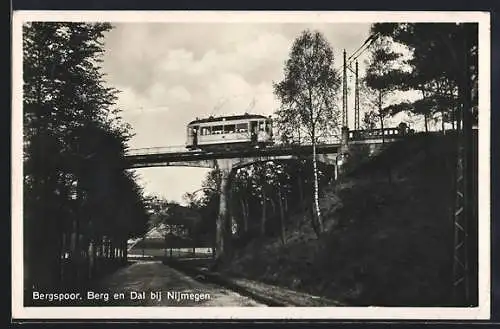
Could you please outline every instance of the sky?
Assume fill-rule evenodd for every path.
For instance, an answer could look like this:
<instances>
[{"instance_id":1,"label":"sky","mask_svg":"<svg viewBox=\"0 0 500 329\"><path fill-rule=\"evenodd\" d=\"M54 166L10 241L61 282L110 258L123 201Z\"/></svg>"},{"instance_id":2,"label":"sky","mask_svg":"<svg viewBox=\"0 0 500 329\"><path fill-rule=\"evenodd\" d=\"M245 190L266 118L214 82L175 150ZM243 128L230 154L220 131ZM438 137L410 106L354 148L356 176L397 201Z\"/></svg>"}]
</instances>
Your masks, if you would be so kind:
<instances>
[{"instance_id":1,"label":"sky","mask_svg":"<svg viewBox=\"0 0 500 329\"><path fill-rule=\"evenodd\" d=\"M346 50L348 57L360 47L369 35L370 23L323 23L319 24L291 23L132 23L113 23L114 29L107 33L105 40L105 52L102 65L108 84L121 91L117 104L123 111L121 115L124 121L130 124L135 134L129 144L131 149L142 148L184 145L186 137L186 124L194 119L213 115L253 113L270 115L280 106L272 92L272 83L282 79L284 65L294 40L304 29L317 30L324 35L334 49L335 67L340 69L342 65L342 50ZM141 183L147 194L153 194L182 203L182 194L198 189L208 170L200 168L170 167L137 169ZM349 103L350 115L349 120L352 127L354 98L350 96ZM368 51L359 57L361 73ZM352 74L349 79L350 87L355 88Z\"/></svg>"}]
</instances>

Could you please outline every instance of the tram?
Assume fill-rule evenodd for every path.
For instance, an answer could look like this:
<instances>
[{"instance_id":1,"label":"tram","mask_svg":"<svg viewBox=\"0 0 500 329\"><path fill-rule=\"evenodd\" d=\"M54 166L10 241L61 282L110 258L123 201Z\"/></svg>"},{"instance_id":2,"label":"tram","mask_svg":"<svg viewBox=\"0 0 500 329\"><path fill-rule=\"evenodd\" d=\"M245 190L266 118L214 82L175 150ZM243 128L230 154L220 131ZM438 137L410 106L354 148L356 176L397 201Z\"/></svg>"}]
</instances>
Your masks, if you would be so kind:
<instances>
[{"instance_id":1,"label":"tram","mask_svg":"<svg viewBox=\"0 0 500 329\"><path fill-rule=\"evenodd\" d=\"M186 149L193 150L199 149L204 150L225 150L237 148L260 147L265 147L273 143L272 121L270 117L266 117L262 115L250 114L246 113L243 115L239 115L216 117L209 116L208 118L192 120L187 126L187 136Z\"/></svg>"}]
</instances>

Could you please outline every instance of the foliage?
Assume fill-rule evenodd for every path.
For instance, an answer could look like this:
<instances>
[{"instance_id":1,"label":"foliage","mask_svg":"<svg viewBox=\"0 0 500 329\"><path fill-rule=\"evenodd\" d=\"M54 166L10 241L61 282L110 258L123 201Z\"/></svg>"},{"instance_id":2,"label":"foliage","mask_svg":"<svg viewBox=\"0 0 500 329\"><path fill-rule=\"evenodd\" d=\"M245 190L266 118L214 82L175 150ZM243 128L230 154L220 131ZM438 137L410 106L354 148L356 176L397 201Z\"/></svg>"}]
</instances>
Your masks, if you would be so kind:
<instances>
[{"instance_id":1,"label":"foliage","mask_svg":"<svg viewBox=\"0 0 500 329\"><path fill-rule=\"evenodd\" d=\"M130 127L122 123L118 116L119 110L114 106L117 90L106 86L100 67L104 35L113 27L106 23L77 23L31 22L23 25L23 98L24 132L25 254L28 267L27 284L48 288L59 287L65 279L74 284L86 276L89 259L80 258L91 247L105 249L108 256L126 253L126 239L143 234L148 217L145 212L141 189L136 183L134 174L123 170L123 157L127 142L131 136ZM62 270L61 258L69 254L72 268L70 272Z\"/></svg>"},{"instance_id":2,"label":"foliage","mask_svg":"<svg viewBox=\"0 0 500 329\"><path fill-rule=\"evenodd\" d=\"M280 136L287 140L300 142L304 141L317 142L319 138L338 134L338 121L340 113L336 104L337 92L340 86L340 79L334 67L334 57L332 48L321 32L305 30L295 40L288 59L285 64L284 73L284 79L280 82L274 84L274 91L281 102L281 106L277 113L277 125Z\"/></svg>"},{"instance_id":3,"label":"foliage","mask_svg":"<svg viewBox=\"0 0 500 329\"><path fill-rule=\"evenodd\" d=\"M398 82L400 90L416 90L422 93L422 100L394 105L390 110L392 115L401 111L409 111L419 114L423 114L426 120L439 112L444 128L444 122L455 122L458 118L457 113L464 102L464 89L472 88L471 102L473 107L477 109L477 87L478 65L477 59L478 39L477 24L473 23L458 24L450 23L377 23L372 26L372 33L408 49L412 55L405 63L411 68L408 78ZM391 73L390 63L380 59L379 63Z\"/></svg>"},{"instance_id":4,"label":"foliage","mask_svg":"<svg viewBox=\"0 0 500 329\"><path fill-rule=\"evenodd\" d=\"M302 141L300 135L301 128L306 131L305 139L312 143L314 185L313 191L316 216L313 226L317 228L317 235L322 234L323 226L319 204L319 197L318 174L316 156L316 145L321 137L327 137L334 134L338 135L338 125L339 112L335 102L340 84L340 80L334 68L334 58L331 46L320 32L312 32L306 29L295 40L288 59L285 64L284 73L284 79L280 82L274 84L274 90L282 105L277 113L278 130L284 141L298 139L298 143Z\"/></svg>"},{"instance_id":5,"label":"foliage","mask_svg":"<svg viewBox=\"0 0 500 329\"><path fill-rule=\"evenodd\" d=\"M386 38L378 38L371 50L367 71L361 87L364 97L370 104L367 105L372 109L366 113L364 119L366 125L373 127L376 117L380 123L380 128L384 129L384 120L390 113L388 106L388 102L391 95L409 78L409 73L405 72L404 62L402 63L402 54L394 51L393 46Z\"/></svg>"}]
</instances>

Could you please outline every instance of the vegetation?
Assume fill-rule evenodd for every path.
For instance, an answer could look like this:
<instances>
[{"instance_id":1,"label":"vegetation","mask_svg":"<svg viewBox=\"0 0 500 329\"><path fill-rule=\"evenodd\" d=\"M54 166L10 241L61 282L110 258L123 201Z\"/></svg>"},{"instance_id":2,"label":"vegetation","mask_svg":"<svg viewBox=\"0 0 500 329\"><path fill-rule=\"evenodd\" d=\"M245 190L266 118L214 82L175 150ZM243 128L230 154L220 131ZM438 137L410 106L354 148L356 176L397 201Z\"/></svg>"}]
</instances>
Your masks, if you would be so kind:
<instances>
[{"instance_id":1,"label":"vegetation","mask_svg":"<svg viewBox=\"0 0 500 329\"><path fill-rule=\"evenodd\" d=\"M403 82L408 78L408 74L404 69L406 68L400 63L402 54L394 51L387 39L379 38L373 44L370 54L367 71L362 86L363 93L366 101L368 101L368 107L373 109L365 113L364 121L370 125L369 120L378 121L381 129L384 129L384 120L390 114L388 104L389 99ZM384 135L382 135L382 142L385 143Z\"/></svg>"},{"instance_id":2,"label":"vegetation","mask_svg":"<svg viewBox=\"0 0 500 329\"><path fill-rule=\"evenodd\" d=\"M282 140L289 141L296 141L300 143L302 139L309 141L312 145L312 156L314 183L315 226L318 236L322 233L324 228L319 205L319 195L318 174L316 154L316 145L321 137L332 135L333 131L338 130L338 124L339 112L335 101L340 84L340 80L333 66L334 62L333 51L325 37L319 32L313 32L306 30L295 40L291 50L289 59L285 63L284 73L285 77L282 81L274 85L275 93L281 102L281 107L277 114L278 127ZM305 138L301 138L301 130L306 131Z\"/></svg>"},{"instance_id":3,"label":"vegetation","mask_svg":"<svg viewBox=\"0 0 500 329\"><path fill-rule=\"evenodd\" d=\"M451 123L453 128L460 126L460 114L462 105L474 111L474 120L477 125L477 119L478 35L477 24L471 23L464 24L444 23L377 23L372 26L372 33L390 44L402 47L410 52L411 56L402 62L411 69L406 75L401 76L399 69L394 67L389 59L399 57L392 47L383 47L374 51L372 65L384 71L384 75L374 75L383 79L369 79L372 75L369 70L367 75L369 84L373 86L382 80L382 86L393 83L387 77L394 76L397 83L394 87L398 90L414 90L422 93L422 98L412 102L405 101L385 107L385 111L393 115L403 111L407 111L424 116L426 132L428 128L428 120L436 115L441 117L442 130L445 131L445 123ZM469 100L466 94L468 89L472 90L472 94Z\"/></svg>"},{"instance_id":4,"label":"vegetation","mask_svg":"<svg viewBox=\"0 0 500 329\"><path fill-rule=\"evenodd\" d=\"M309 225L304 225L302 210L296 199L290 199L286 222L289 229L285 246L278 235L251 240L242 248L237 248L230 264L222 270L226 275L247 278L330 298L348 305L365 306L444 306L450 304L451 270L453 233L452 229L450 205L453 201L453 190L454 136L415 136L399 144L390 144L384 153L355 172L323 188L323 195L320 199L326 226L325 233L318 239ZM394 179L390 184L385 178L387 161L392 163Z\"/></svg>"},{"instance_id":5,"label":"vegetation","mask_svg":"<svg viewBox=\"0 0 500 329\"><path fill-rule=\"evenodd\" d=\"M24 134L24 217L25 287L48 291L69 287L81 287L87 280L105 272L111 264L123 263L126 259L127 239L143 234L148 217L146 213L141 188L137 185L134 174L123 169L123 157L127 142L131 136L129 127L121 122L118 116L119 110L114 106L117 91L105 85L99 65L103 48L102 38L112 27L108 24L32 22L23 25Z\"/></svg>"}]
</instances>

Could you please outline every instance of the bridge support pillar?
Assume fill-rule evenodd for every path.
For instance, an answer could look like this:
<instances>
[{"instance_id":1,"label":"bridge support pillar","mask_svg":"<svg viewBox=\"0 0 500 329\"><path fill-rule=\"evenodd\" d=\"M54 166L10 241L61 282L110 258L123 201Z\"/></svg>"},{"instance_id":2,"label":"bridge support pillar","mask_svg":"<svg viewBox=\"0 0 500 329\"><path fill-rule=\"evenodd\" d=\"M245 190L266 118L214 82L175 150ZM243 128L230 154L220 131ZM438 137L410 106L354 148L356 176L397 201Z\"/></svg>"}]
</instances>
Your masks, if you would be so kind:
<instances>
[{"instance_id":1,"label":"bridge support pillar","mask_svg":"<svg viewBox=\"0 0 500 329\"><path fill-rule=\"evenodd\" d=\"M345 126L343 126L341 132L341 142L340 151L336 158L335 167L335 179L337 180L342 173L343 173L343 166L346 162L349 155L349 128Z\"/></svg>"},{"instance_id":2,"label":"bridge support pillar","mask_svg":"<svg viewBox=\"0 0 500 329\"><path fill-rule=\"evenodd\" d=\"M230 251L231 246L229 245L231 233L229 226L230 226L230 216L229 211L230 197L230 186L231 184L234 160L230 159L216 159L217 167L220 171L221 175L219 208L219 212L216 221L215 251L215 256L218 261L224 259L225 257Z\"/></svg>"},{"instance_id":3,"label":"bridge support pillar","mask_svg":"<svg viewBox=\"0 0 500 329\"><path fill-rule=\"evenodd\" d=\"M345 126L341 128L341 153L347 153L349 145L348 146L349 136L349 128Z\"/></svg>"}]
</instances>

